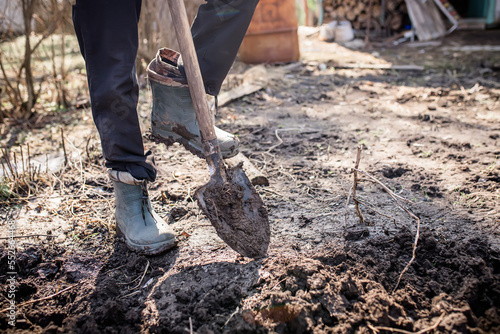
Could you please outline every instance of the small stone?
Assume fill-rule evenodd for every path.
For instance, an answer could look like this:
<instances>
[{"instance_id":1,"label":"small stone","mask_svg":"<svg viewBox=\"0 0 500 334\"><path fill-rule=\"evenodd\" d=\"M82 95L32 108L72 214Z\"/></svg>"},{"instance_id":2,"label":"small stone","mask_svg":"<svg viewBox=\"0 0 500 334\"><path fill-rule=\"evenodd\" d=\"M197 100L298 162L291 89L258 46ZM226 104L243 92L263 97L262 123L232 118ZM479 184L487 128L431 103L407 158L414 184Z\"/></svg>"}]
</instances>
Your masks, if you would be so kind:
<instances>
[{"instance_id":1,"label":"small stone","mask_svg":"<svg viewBox=\"0 0 500 334\"><path fill-rule=\"evenodd\" d=\"M55 243L63 243L66 239L66 235L63 233L61 233L61 234L56 237L58 238L55 238Z\"/></svg>"},{"instance_id":2,"label":"small stone","mask_svg":"<svg viewBox=\"0 0 500 334\"><path fill-rule=\"evenodd\" d=\"M344 235L345 240L355 241L363 238L369 236L369 230L365 227L360 227L362 228L357 228L346 232L345 237Z\"/></svg>"}]
</instances>

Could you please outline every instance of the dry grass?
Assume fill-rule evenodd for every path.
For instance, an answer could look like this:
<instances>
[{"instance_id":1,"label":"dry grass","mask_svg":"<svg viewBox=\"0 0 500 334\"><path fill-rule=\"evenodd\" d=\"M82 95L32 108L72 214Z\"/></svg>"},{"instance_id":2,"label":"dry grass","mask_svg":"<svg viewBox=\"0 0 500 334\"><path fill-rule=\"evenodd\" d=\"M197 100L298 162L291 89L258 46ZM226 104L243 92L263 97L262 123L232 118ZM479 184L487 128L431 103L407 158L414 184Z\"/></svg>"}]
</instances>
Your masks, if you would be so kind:
<instances>
[{"instance_id":1,"label":"dry grass","mask_svg":"<svg viewBox=\"0 0 500 334\"><path fill-rule=\"evenodd\" d=\"M2 202L7 201L7 203L10 201L26 200L35 194L39 194L39 185L45 181L45 178L41 177L40 167L36 168L30 161L30 150L28 145L24 151L22 145L20 148L19 155L6 148L2 149L2 157L1 162L3 175L0 184L0 199Z\"/></svg>"}]
</instances>

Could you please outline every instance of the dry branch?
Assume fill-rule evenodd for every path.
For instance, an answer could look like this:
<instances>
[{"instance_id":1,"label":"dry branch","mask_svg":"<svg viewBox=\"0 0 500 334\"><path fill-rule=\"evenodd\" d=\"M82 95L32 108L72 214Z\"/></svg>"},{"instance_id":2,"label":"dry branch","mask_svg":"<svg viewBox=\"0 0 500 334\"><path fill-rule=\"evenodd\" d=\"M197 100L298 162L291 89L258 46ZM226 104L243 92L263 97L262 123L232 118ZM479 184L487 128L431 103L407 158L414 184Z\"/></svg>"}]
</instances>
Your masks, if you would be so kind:
<instances>
[{"instance_id":1,"label":"dry branch","mask_svg":"<svg viewBox=\"0 0 500 334\"><path fill-rule=\"evenodd\" d=\"M368 323L367 326L376 333L380 331L387 331L405 334L423 334L430 331L435 329L438 327L445 315L445 313L443 313L436 322L435 324L427 328L421 330L417 332L412 332L400 329L387 327L383 326L374 326Z\"/></svg>"},{"instance_id":2,"label":"dry branch","mask_svg":"<svg viewBox=\"0 0 500 334\"><path fill-rule=\"evenodd\" d=\"M145 276L148 269L149 269L150 263L151 262L147 261L147 264L144 271L142 276L138 284L133 288L131 289L134 290L140 287L141 284Z\"/></svg>"},{"instance_id":3,"label":"dry branch","mask_svg":"<svg viewBox=\"0 0 500 334\"><path fill-rule=\"evenodd\" d=\"M16 305L17 308L30 304L36 303L37 302L51 299L58 295L59 295L67 291L72 289L77 286L81 285L84 282L81 282L66 288L54 294L50 295L49 296L33 300L32 300ZM10 310L10 308L5 308L7 309L0 310L0 313L2 313L6 312Z\"/></svg>"},{"instance_id":4,"label":"dry branch","mask_svg":"<svg viewBox=\"0 0 500 334\"><path fill-rule=\"evenodd\" d=\"M360 161L361 147L358 147L358 149L356 161L355 168L352 169L354 174L354 184L352 188L353 196L355 203L356 207L356 211L361 222L364 223L360 210L358 215L359 207L357 203L356 196L357 176L357 172L361 173L367 176L372 181L382 186L384 190L388 193L398 206L404 211L412 218L417 221L416 232L414 242L412 246L412 257L408 263L402 271L399 276L396 284L392 292L393 294L398 287L403 276L415 260L416 256L416 251L418 243L420 232L420 228L421 222L419 218L405 207L398 201L400 200L407 203L412 203L412 202L396 194L380 181L378 179L366 172L358 169L359 161ZM347 205L349 201L349 196L346 203L346 226L347 224Z\"/></svg>"},{"instance_id":5,"label":"dry branch","mask_svg":"<svg viewBox=\"0 0 500 334\"><path fill-rule=\"evenodd\" d=\"M371 205L359 199L357 199L358 202L364 206L380 215L390 219L393 220L394 225L397 227L396 220L394 217L387 215L377 210Z\"/></svg>"},{"instance_id":6,"label":"dry branch","mask_svg":"<svg viewBox=\"0 0 500 334\"><path fill-rule=\"evenodd\" d=\"M373 181L377 183L382 186L395 201L399 200L398 199L403 201L407 203L412 203L412 202L403 197L396 194L392 191L384 184L380 181L368 173L366 172L355 168L354 170L363 174L370 178ZM412 216L413 216L413 214L409 214Z\"/></svg>"},{"instance_id":7,"label":"dry branch","mask_svg":"<svg viewBox=\"0 0 500 334\"><path fill-rule=\"evenodd\" d=\"M357 150L357 154L354 171L353 172L354 177L354 181L352 193L353 199L354 200L356 213L362 225L365 221L364 218L359 207L359 204L356 197L356 190L358 182L358 177L357 170L359 167L360 160L362 147L358 145Z\"/></svg>"},{"instance_id":8,"label":"dry branch","mask_svg":"<svg viewBox=\"0 0 500 334\"><path fill-rule=\"evenodd\" d=\"M398 287L402 278L404 274L409 268L414 261L416 257L416 251L419 238L420 228L420 223L421 223L419 218L416 218L417 222L417 230L415 236L414 242L412 248L412 257L406 266L401 273L395 286L392 292L394 293Z\"/></svg>"},{"instance_id":9,"label":"dry branch","mask_svg":"<svg viewBox=\"0 0 500 334\"><path fill-rule=\"evenodd\" d=\"M67 152L66 150L64 136L64 131L62 127L60 129L61 136L61 140L64 156L64 166L67 166L69 161L68 160Z\"/></svg>"},{"instance_id":10,"label":"dry branch","mask_svg":"<svg viewBox=\"0 0 500 334\"><path fill-rule=\"evenodd\" d=\"M352 186L349 190L345 206L345 212L344 219L345 217L344 233L347 229L347 214L348 204L350 200L353 188Z\"/></svg>"},{"instance_id":11,"label":"dry branch","mask_svg":"<svg viewBox=\"0 0 500 334\"><path fill-rule=\"evenodd\" d=\"M0 119L5 116L25 119L30 117L35 111L34 107L40 95L42 87L40 80L35 77L33 70L36 67L34 63L35 56L35 52L48 37L52 35L62 22L65 14L69 13L70 4L68 0L47 2L42 0L15 0L22 12L23 20L22 34L24 41L24 48L20 57L14 56L8 52L0 52L0 66L2 77L6 83L6 90L10 103L12 107L0 115ZM34 42L35 30L32 23L35 21L44 23L42 32L35 36L39 39ZM48 7L45 9L46 23L40 16L40 11L45 3ZM55 77L61 76L64 80L64 70L57 75L53 73ZM61 61L61 68L64 68L64 61ZM6 67L10 69L11 74L6 71ZM55 66L55 57L51 57ZM8 66L3 65L4 60ZM9 75L15 76L9 79ZM35 89L37 82L39 86Z\"/></svg>"},{"instance_id":12,"label":"dry branch","mask_svg":"<svg viewBox=\"0 0 500 334\"><path fill-rule=\"evenodd\" d=\"M40 237L49 237L54 238L58 236L49 235L37 234L33 234L31 235L14 236L4 237L0 237L0 240L12 239L13 237L14 239L21 238Z\"/></svg>"}]
</instances>

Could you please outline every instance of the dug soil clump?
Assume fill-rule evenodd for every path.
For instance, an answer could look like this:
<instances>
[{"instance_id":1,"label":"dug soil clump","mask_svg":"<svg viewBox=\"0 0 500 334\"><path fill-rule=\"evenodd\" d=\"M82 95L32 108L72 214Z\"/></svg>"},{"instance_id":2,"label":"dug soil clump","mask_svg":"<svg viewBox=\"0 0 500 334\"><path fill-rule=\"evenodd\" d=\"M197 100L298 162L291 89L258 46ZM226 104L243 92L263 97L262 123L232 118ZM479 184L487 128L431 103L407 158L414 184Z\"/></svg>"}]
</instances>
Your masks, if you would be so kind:
<instances>
[{"instance_id":1,"label":"dug soil clump","mask_svg":"<svg viewBox=\"0 0 500 334\"><path fill-rule=\"evenodd\" d=\"M227 181L222 183L211 182L199 188L196 193L200 207L207 216L216 230L219 237L223 240L232 248L242 255L253 258L260 258L266 255L270 240L270 234L269 221L267 211L262 200L250 182L242 169L242 165L240 164L227 170Z\"/></svg>"}]
</instances>

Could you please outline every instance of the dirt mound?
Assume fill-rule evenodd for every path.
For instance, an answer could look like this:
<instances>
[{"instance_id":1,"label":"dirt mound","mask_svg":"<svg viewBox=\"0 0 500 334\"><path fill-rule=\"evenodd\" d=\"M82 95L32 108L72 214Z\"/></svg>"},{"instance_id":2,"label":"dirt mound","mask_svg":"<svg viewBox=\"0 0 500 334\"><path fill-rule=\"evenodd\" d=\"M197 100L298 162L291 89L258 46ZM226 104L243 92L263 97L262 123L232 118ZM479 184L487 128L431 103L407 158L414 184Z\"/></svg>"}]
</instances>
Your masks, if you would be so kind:
<instances>
[{"instance_id":1,"label":"dirt mound","mask_svg":"<svg viewBox=\"0 0 500 334\"><path fill-rule=\"evenodd\" d=\"M311 258L306 257L290 258L271 258L264 261L262 269L270 277L257 284L259 294L243 301L243 310L240 321L234 320L229 326L237 333L242 321L274 330L279 333L343 333L366 332L379 326L415 331L419 331L437 324L437 330L441 333L468 332L500 332L500 320L498 312L500 305L500 254L491 250L486 241L476 238L458 243L454 241L439 240L430 232L424 233L417 251L419 255L410 270L403 277L400 288L392 293L399 274L409 260L413 237L408 231L403 231L392 237L381 237L349 245L342 249L330 250L325 254Z\"/></svg>"},{"instance_id":2,"label":"dirt mound","mask_svg":"<svg viewBox=\"0 0 500 334\"><path fill-rule=\"evenodd\" d=\"M132 333L144 330L156 333L184 333L192 326L199 333L266 333L270 331L281 333L342 333L369 332L378 327L394 328L409 331L420 331L434 326L441 333L492 333L500 331L500 254L492 249L484 239L476 238L459 241L441 240L431 231L423 231L417 252L418 256L409 271L404 275L399 288L392 293L399 274L409 260L414 236L406 229L393 236L381 236L347 244L343 247L325 248L316 254L290 256L275 254L264 260L245 262L219 262L202 265L189 265L176 268L175 273L160 280L146 293L124 294L125 285L124 277L141 277L146 266L158 267L142 279L141 286L147 279L160 278L175 260L174 254L161 269L159 259L148 259L128 252L124 246L118 244L106 267L102 268L92 284L81 277L82 286L67 294L54 297L46 306L42 302L25 313L29 322L38 324L35 328L20 321L20 328L43 329L49 332L96 333L109 332ZM37 294L38 281L27 277L19 287L19 295L24 301ZM45 263L37 260L27 263L27 272L44 270ZM35 250L21 253L21 258L40 259ZM62 265L57 275L69 275ZM9 327L3 319L0 328L5 331Z\"/></svg>"}]
</instances>

